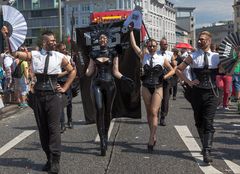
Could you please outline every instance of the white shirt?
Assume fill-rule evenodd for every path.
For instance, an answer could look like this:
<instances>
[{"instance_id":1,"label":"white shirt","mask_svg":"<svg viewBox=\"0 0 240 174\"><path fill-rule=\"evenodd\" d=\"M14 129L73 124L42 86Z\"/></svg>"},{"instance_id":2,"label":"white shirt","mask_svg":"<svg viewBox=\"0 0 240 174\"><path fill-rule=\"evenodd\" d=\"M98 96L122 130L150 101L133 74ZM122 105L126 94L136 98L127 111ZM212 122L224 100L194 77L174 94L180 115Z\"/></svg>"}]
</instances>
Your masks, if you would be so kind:
<instances>
[{"instance_id":1,"label":"white shirt","mask_svg":"<svg viewBox=\"0 0 240 174\"><path fill-rule=\"evenodd\" d=\"M3 57L3 63L5 68L8 68L12 65L13 61L13 57L12 59L11 55L7 54L4 54L0 56Z\"/></svg>"},{"instance_id":2,"label":"white shirt","mask_svg":"<svg viewBox=\"0 0 240 174\"><path fill-rule=\"evenodd\" d=\"M65 56L61 53L56 51L51 51L49 52L50 56L49 59L49 63L48 67L47 74L51 75L52 74L58 74L62 72L61 67L62 60ZM45 60L47 56L47 54L46 50L42 49L41 51L31 51L32 55L32 69L34 73L38 73L42 74L44 72Z\"/></svg>"},{"instance_id":3,"label":"white shirt","mask_svg":"<svg viewBox=\"0 0 240 174\"><path fill-rule=\"evenodd\" d=\"M143 63L143 67L146 63L147 64L150 66L150 61L151 57L153 57L152 62L153 60L153 67L157 65L161 65L163 68L164 61L164 57L161 55L159 55L155 53L154 55L149 54L145 54L143 60L142 65Z\"/></svg>"},{"instance_id":4,"label":"white shirt","mask_svg":"<svg viewBox=\"0 0 240 174\"><path fill-rule=\"evenodd\" d=\"M162 51L160 49L159 51L158 49L157 54L160 55L167 59L169 63L171 63L172 55L173 57L173 52L169 51L166 50L163 55L162 55Z\"/></svg>"},{"instance_id":5,"label":"white shirt","mask_svg":"<svg viewBox=\"0 0 240 174\"><path fill-rule=\"evenodd\" d=\"M198 50L194 52L190 55L192 58L192 62L190 66L193 68L203 68L205 63L204 62L204 51L200 49L198 49ZM219 54L211 51L210 49L208 52L207 50L208 64L209 69L214 69L218 68L218 65L220 61L219 60Z\"/></svg>"}]
</instances>

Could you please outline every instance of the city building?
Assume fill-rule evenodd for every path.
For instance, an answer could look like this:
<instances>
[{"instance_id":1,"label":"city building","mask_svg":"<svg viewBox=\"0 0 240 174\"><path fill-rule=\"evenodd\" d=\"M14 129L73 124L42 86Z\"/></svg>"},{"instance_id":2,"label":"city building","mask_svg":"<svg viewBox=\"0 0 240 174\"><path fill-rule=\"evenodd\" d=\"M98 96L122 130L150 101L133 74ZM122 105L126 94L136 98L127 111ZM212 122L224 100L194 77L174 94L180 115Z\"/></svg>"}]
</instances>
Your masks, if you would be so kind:
<instances>
[{"instance_id":1,"label":"city building","mask_svg":"<svg viewBox=\"0 0 240 174\"><path fill-rule=\"evenodd\" d=\"M157 0L105 0L101 1L97 0L69 0L65 2L65 18L64 22L66 27L65 30L65 34L70 35L71 33L71 29L72 13L75 18L75 27L86 27L91 23L90 18L90 14L93 12L98 12L110 10L131 10L135 8L134 2L143 8L143 20L148 31L150 36L155 39L159 41L161 38L165 37L168 41L169 45L169 49L173 48L176 42L176 13L172 3L170 1L166 1L166 3L163 8L161 3Z\"/></svg>"},{"instance_id":2,"label":"city building","mask_svg":"<svg viewBox=\"0 0 240 174\"><path fill-rule=\"evenodd\" d=\"M187 43L191 44L194 48L196 46L195 31L195 19L193 13L193 12L195 9L195 7L175 7L176 13L176 22L177 26L181 27L183 29L189 33L190 38Z\"/></svg>"},{"instance_id":3,"label":"city building","mask_svg":"<svg viewBox=\"0 0 240 174\"><path fill-rule=\"evenodd\" d=\"M189 42L191 39L189 33L185 30L177 25L176 26L176 43L189 43Z\"/></svg>"},{"instance_id":4,"label":"city building","mask_svg":"<svg viewBox=\"0 0 240 174\"><path fill-rule=\"evenodd\" d=\"M234 0L233 8L234 12L234 31L237 32L238 31L239 33L240 29L240 0Z\"/></svg>"},{"instance_id":5,"label":"city building","mask_svg":"<svg viewBox=\"0 0 240 174\"><path fill-rule=\"evenodd\" d=\"M196 29L196 37L198 37L199 33L206 30L207 31L211 32L212 36L212 43L215 44L219 45L226 36L231 33L234 32L234 26L233 21L222 21L215 23L210 26L206 27L201 27L203 28Z\"/></svg>"},{"instance_id":6,"label":"city building","mask_svg":"<svg viewBox=\"0 0 240 174\"><path fill-rule=\"evenodd\" d=\"M53 0L49 1L45 0L16 0L13 6L21 12L25 18L27 22L28 27L28 31L25 43L26 46L35 46L41 33L44 29L48 29L55 32L57 34L59 34L59 17L58 0ZM64 25L62 25L62 28L64 28ZM63 17L64 13L62 13Z\"/></svg>"}]
</instances>

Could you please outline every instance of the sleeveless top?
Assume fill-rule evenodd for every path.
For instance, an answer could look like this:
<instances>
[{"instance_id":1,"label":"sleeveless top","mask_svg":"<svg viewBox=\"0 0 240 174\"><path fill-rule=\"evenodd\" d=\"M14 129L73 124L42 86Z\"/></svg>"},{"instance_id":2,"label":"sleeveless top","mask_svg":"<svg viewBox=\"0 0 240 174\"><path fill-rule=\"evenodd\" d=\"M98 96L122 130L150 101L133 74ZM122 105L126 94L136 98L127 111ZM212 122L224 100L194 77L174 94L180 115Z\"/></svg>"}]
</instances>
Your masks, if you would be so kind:
<instances>
[{"instance_id":1,"label":"sleeveless top","mask_svg":"<svg viewBox=\"0 0 240 174\"><path fill-rule=\"evenodd\" d=\"M55 91L55 90L57 83L57 78L58 74L62 72L61 67L62 60L64 56L63 54L55 51L49 51L49 63L47 71L47 74L44 74L45 61L47 56L47 51L43 49L40 51L31 51L32 55L32 69L33 73L35 73L37 80L36 84L34 85L34 89L37 91Z\"/></svg>"},{"instance_id":2,"label":"sleeveless top","mask_svg":"<svg viewBox=\"0 0 240 174\"><path fill-rule=\"evenodd\" d=\"M208 89L215 88L216 86L216 76L218 73L219 56L218 53L211 52L210 49L207 53L208 63L208 69L204 68L205 63L204 60L204 54L203 50L199 49L191 54L192 60L192 62L191 67L194 73L193 81L195 79L197 79L201 82L197 85L196 86L197 88Z\"/></svg>"}]
</instances>

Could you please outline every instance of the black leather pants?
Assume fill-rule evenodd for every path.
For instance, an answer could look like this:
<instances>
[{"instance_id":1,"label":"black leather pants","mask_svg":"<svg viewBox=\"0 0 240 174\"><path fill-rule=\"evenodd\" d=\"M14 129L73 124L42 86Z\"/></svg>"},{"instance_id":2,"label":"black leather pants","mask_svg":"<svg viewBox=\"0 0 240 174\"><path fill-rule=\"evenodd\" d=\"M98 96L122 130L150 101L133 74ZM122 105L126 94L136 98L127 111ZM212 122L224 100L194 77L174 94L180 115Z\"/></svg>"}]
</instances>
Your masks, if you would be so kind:
<instances>
[{"instance_id":1,"label":"black leather pants","mask_svg":"<svg viewBox=\"0 0 240 174\"><path fill-rule=\"evenodd\" d=\"M112 117L111 113L112 109L113 102L116 94L116 88L115 84L113 80L109 81L105 81L97 79L95 79L92 84L93 93L94 97L95 105L97 113L96 121L97 125L97 129L100 137L100 139L106 137L107 137L108 132L110 124Z\"/></svg>"}]
</instances>

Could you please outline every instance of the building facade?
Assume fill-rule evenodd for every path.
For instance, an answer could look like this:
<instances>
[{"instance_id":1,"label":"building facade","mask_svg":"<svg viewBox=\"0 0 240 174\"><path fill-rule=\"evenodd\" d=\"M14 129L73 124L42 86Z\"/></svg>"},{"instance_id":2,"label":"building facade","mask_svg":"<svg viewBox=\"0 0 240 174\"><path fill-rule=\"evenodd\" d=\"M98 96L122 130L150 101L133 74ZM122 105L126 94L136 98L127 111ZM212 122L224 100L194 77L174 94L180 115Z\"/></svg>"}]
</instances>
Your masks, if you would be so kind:
<instances>
[{"instance_id":1,"label":"building facade","mask_svg":"<svg viewBox=\"0 0 240 174\"><path fill-rule=\"evenodd\" d=\"M171 2L167 1L163 8L162 5L158 0L135 0L135 3L143 8L143 19L150 36L155 39L159 41L161 38L165 37L168 41L169 45L169 49L173 48L176 42L176 13ZM87 27L90 23L90 14L93 12L99 12L109 10L130 10L134 9L135 5L134 4L134 0L105 0L101 1L97 0L68 0L65 4L65 20L64 22L66 27L64 32L68 35L72 34L71 33L71 17L74 13L75 21L75 27Z\"/></svg>"},{"instance_id":2,"label":"building facade","mask_svg":"<svg viewBox=\"0 0 240 174\"><path fill-rule=\"evenodd\" d=\"M203 27L196 30L196 36L197 38L199 34L203 31L209 31L212 35L212 43L218 45L219 45L226 36L231 33L234 32L234 26L233 21L226 21L224 22L220 22L216 23L211 26L207 27Z\"/></svg>"},{"instance_id":3,"label":"building facade","mask_svg":"<svg viewBox=\"0 0 240 174\"><path fill-rule=\"evenodd\" d=\"M13 6L21 12L25 18L27 22L28 28L27 36L25 41L25 45L28 46L34 46L37 44L38 38L43 30L48 29L56 33L59 33L59 19L58 0L53 0L49 1L45 0L16 0ZM64 28L64 25L62 25L62 28ZM63 15L61 16L64 16L64 12Z\"/></svg>"},{"instance_id":4,"label":"building facade","mask_svg":"<svg viewBox=\"0 0 240 174\"><path fill-rule=\"evenodd\" d=\"M233 8L234 12L234 31L237 32L238 31L239 33L240 29L240 0L234 0Z\"/></svg>"},{"instance_id":5,"label":"building facade","mask_svg":"<svg viewBox=\"0 0 240 174\"><path fill-rule=\"evenodd\" d=\"M190 39L186 42L192 45L194 47L196 46L195 31L195 19L193 13L193 12L195 9L195 7L175 7L176 11L176 24L183 29L189 33Z\"/></svg>"}]
</instances>

